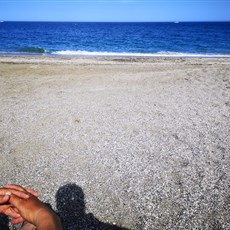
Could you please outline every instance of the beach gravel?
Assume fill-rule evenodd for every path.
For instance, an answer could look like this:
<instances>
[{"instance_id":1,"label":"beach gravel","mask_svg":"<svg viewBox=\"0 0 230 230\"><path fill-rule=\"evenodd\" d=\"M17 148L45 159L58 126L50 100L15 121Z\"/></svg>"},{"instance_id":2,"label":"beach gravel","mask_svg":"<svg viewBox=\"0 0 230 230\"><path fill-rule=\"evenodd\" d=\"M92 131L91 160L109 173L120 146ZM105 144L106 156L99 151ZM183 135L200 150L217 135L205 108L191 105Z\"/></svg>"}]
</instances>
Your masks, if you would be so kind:
<instances>
[{"instance_id":1,"label":"beach gravel","mask_svg":"<svg viewBox=\"0 0 230 230\"><path fill-rule=\"evenodd\" d=\"M0 158L1 186L12 183L35 188L40 194L40 199L49 204L61 215L68 229L78 229L77 223L71 222L67 215L66 202L70 204L72 217L80 218L76 208L78 199L81 204L79 209L84 220L96 219L100 222L129 229L230 229L230 179L230 58L151 58L90 58L24 57L7 57L0 57ZM65 189L70 196L63 196ZM71 198L76 206L71 205Z\"/></svg>"}]
</instances>

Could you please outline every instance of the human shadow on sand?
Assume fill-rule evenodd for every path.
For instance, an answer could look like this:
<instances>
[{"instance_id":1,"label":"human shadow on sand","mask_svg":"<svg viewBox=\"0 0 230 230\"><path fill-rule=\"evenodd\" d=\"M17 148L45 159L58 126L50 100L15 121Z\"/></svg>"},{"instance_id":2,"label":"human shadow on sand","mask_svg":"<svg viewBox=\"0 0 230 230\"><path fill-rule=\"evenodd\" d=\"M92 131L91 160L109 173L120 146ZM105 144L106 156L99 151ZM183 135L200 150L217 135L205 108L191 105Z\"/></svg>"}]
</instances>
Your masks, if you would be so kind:
<instances>
[{"instance_id":1,"label":"human shadow on sand","mask_svg":"<svg viewBox=\"0 0 230 230\"><path fill-rule=\"evenodd\" d=\"M94 215L90 213L88 214L85 213L85 206L84 195L83 191L80 187L73 183L69 183L59 188L59 189L56 194L56 198L58 214L60 216L63 226L64 230L128 230L128 229L120 227L99 221Z\"/></svg>"}]
</instances>

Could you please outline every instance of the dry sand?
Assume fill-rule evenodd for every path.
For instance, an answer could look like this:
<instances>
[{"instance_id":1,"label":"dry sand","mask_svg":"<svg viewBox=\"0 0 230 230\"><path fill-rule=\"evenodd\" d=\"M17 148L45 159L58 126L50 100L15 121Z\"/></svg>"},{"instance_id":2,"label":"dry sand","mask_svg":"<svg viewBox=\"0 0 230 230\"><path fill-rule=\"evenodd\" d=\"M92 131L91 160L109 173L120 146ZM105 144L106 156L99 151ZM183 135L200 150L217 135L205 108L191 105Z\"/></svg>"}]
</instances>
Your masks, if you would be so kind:
<instances>
[{"instance_id":1,"label":"dry sand","mask_svg":"<svg viewBox=\"0 0 230 230\"><path fill-rule=\"evenodd\" d=\"M164 58L143 59L133 58L101 58L9 57L0 57L0 168L1 176L0 185L15 183L38 189L42 200L49 203L60 213L67 229L78 229L75 219L83 218L85 223L94 216L103 223L107 222L130 229L230 229L230 200L229 196L230 186L230 59ZM81 216L74 210L80 201Z\"/></svg>"}]
</instances>

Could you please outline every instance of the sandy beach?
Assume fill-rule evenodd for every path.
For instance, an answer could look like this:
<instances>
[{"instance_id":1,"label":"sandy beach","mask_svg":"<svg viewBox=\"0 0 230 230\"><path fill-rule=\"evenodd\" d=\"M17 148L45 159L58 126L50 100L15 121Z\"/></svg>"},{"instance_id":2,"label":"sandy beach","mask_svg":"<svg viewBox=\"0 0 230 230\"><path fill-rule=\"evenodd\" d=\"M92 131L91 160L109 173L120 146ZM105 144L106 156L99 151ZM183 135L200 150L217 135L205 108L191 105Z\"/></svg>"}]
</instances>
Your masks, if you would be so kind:
<instances>
[{"instance_id":1,"label":"sandy beach","mask_svg":"<svg viewBox=\"0 0 230 230\"><path fill-rule=\"evenodd\" d=\"M230 201L229 197L230 185L230 58L102 58L22 56L0 56L0 158L1 186L10 183L20 184L27 187L32 187L40 193L40 199L49 204L59 213L66 229L79 229L83 226L101 226L101 229L120 229L125 228L134 230L161 229L230 229Z\"/></svg>"}]
</instances>

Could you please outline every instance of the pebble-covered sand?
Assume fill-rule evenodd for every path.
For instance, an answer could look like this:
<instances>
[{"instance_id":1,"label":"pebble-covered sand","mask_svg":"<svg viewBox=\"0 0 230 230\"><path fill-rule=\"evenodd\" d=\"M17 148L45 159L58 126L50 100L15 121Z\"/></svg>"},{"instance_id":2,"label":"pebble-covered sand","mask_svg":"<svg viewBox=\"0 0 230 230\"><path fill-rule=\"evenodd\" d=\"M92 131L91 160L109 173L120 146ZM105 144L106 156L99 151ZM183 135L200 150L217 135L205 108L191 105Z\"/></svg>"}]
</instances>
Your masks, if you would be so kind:
<instances>
[{"instance_id":1,"label":"pebble-covered sand","mask_svg":"<svg viewBox=\"0 0 230 230\"><path fill-rule=\"evenodd\" d=\"M1 56L0 61L0 170L1 174L0 185L15 183L36 189L40 194L40 199L50 204L61 216L65 229L95 229L97 225L102 229L119 229L118 226L132 230L164 229L230 229L230 75L230 58L190 58L100 58L19 57Z\"/></svg>"}]
</instances>

